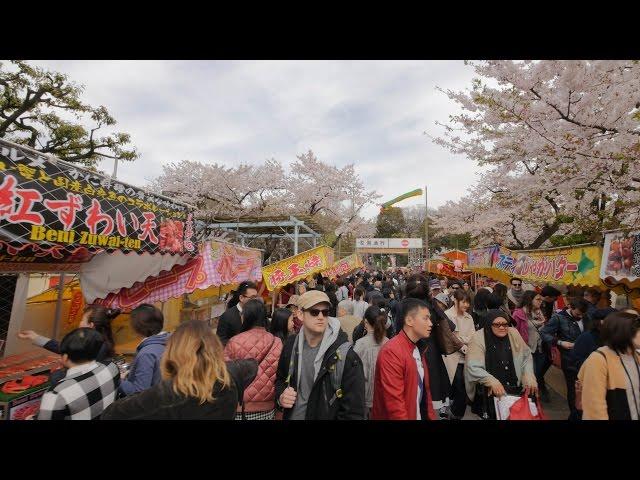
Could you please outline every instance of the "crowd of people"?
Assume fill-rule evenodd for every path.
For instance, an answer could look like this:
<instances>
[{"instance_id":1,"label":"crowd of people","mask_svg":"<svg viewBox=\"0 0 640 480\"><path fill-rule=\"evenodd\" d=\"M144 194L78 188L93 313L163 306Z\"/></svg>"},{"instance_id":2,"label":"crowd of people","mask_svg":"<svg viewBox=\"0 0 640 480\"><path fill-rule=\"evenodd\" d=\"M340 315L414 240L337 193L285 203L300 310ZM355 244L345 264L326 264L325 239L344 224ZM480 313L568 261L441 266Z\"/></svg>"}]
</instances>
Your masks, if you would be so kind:
<instances>
[{"instance_id":1,"label":"crowd of people","mask_svg":"<svg viewBox=\"0 0 640 480\"><path fill-rule=\"evenodd\" d=\"M565 308L559 308L560 291L549 285L536 289L513 277L508 286L498 282L474 290L468 281L439 278L430 274L412 274L364 269L355 274L331 281L321 276L290 286L280 306L268 312L253 282L242 282L230 297L214 331L205 321L185 321L172 333L165 332L162 311L146 303L135 308L130 315L131 328L143 338L129 369L123 372L114 362L114 342L110 324L120 312L93 305L86 308L80 327L66 335L59 344L32 331L19 332L21 338L60 354L65 368L52 377L52 385L43 397L38 419L105 419L370 420L461 420L470 408L472 413L485 420L498 418L493 399L508 395L537 397L544 403L550 400L544 377L555 360L565 377L570 419L640 419L640 317L635 310L618 311L608 305L598 289L586 289L580 297L570 298Z\"/></svg>"}]
</instances>

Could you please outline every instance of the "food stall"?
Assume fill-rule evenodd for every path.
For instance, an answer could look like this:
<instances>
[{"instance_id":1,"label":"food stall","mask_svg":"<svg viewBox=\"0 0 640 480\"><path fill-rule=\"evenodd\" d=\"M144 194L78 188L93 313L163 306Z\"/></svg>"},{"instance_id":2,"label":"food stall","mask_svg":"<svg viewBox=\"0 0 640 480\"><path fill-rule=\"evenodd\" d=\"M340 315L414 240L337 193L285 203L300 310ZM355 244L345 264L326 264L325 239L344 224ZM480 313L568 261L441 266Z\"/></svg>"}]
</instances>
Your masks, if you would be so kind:
<instances>
[{"instance_id":1,"label":"food stall","mask_svg":"<svg viewBox=\"0 0 640 480\"><path fill-rule=\"evenodd\" d=\"M86 297L89 302L112 308L118 308L126 312L143 303L166 303L180 304L180 311L169 319L171 325L165 324L165 330L172 331L181 320L193 318L208 321L213 328L217 327L216 320L224 311L225 305L221 300L222 295L228 293L241 281L250 280L256 282L262 278L262 252L257 249L239 246L216 239L199 244L198 254L182 265L176 265L172 269L140 281L133 282L131 286L112 291L106 286L99 291L94 289L91 297ZM133 353L140 339L136 337L120 346L124 355Z\"/></svg>"},{"instance_id":2,"label":"food stall","mask_svg":"<svg viewBox=\"0 0 640 480\"><path fill-rule=\"evenodd\" d=\"M55 368L51 364L51 355L44 350L17 338L17 333L25 328L29 274L46 272L60 275L55 297L55 307L46 328L38 333L60 340L62 331L63 308L67 289L72 291L69 307L73 321L80 319L82 292L69 286L64 276L81 274L84 265L90 264L95 259L122 256L130 270L137 270L140 261L149 267L143 274L155 275L163 269L186 261L197 254L194 235L193 208L158 194L138 188L112 178L0 138L0 274L16 278L9 312L3 312L5 325L0 331L0 355L4 364L14 372L0 378L0 391L7 395L0 400L6 406L22 399L12 395L32 394L31 388L46 387L48 380L42 383L42 377ZM45 368L44 373L33 371L35 363ZM109 278L103 274L101 281L108 282ZM23 389L25 385L21 378L28 382L29 388ZM36 355L26 359L23 355Z\"/></svg>"},{"instance_id":3,"label":"food stall","mask_svg":"<svg viewBox=\"0 0 640 480\"><path fill-rule=\"evenodd\" d=\"M640 230L616 230L605 233L605 237L600 270L600 277L603 283L619 295L627 295L628 305L640 310Z\"/></svg>"},{"instance_id":4,"label":"food stall","mask_svg":"<svg viewBox=\"0 0 640 480\"><path fill-rule=\"evenodd\" d=\"M277 300L280 288L298 281L309 278L330 268L334 262L334 253L332 248L323 245L263 267L262 271L263 281L266 288L272 295L272 312L277 304Z\"/></svg>"}]
</instances>

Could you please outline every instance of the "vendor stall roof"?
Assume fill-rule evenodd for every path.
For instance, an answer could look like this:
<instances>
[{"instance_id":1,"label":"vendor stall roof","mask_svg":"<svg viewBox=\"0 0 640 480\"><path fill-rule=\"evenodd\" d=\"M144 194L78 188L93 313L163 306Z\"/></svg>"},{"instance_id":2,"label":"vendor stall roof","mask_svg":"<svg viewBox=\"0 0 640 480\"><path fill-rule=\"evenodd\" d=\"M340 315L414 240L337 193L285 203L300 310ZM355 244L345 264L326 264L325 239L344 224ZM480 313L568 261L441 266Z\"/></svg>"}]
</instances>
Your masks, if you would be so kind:
<instances>
[{"instance_id":1,"label":"vendor stall roof","mask_svg":"<svg viewBox=\"0 0 640 480\"><path fill-rule=\"evenodd\" d=\"M64 161L22 145L0 139L0 271L78 271L75 265L88 261L95 253L116 251L176 255L194 255L196 251L194 240L193 212L194 207L119 181L108 176Z\"/></svg>"}]
</instances>

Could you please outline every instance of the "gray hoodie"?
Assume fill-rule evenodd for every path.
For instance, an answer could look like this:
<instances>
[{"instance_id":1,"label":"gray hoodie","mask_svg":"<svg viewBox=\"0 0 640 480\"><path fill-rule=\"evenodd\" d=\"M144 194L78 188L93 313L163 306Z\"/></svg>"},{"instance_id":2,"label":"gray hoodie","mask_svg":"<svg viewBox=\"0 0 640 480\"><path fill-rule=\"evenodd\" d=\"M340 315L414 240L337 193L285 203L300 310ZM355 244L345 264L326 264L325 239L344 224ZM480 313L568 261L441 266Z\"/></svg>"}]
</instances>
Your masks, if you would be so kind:
<instances>
[{"instance_id":1,"label":"gray hoodie","mask_svg":"<svg viewBox=\"0 0 640 480\"><path fill-rule=\"evenodd\" d=\"M325 355L328 350L338 338L340 331L340 322L337 318L329 317L327 326L315 357L313 364L313 379L308 379L310 386L314 384L318 376ZM300 393L300 386L305 370L303 367L303 351L305 340L303 329L298 334L295 341L293 354L297 353L297 378L296 391ZM299 396L293 408L291 419L305 419L307 400L303 399ZM311 391L305 393L309 396Z\"/></svg>"}]
</instances>

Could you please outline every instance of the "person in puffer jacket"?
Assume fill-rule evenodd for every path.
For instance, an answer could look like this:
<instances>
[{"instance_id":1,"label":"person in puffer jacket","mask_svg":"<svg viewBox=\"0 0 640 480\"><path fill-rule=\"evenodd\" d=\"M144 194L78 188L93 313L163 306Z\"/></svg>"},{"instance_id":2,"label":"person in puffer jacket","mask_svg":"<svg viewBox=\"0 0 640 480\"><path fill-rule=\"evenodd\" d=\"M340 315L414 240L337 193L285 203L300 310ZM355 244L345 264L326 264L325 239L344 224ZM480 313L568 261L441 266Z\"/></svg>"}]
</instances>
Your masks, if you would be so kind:
<instances>
[{"instance_id":1,"label":"person in puffer jacket","mask_svg":"<svg viewBox=\"0 0 640 480\"><path fill-rule=\"evenodd\" d=\"M225 361L249 359L255 359L258 363L258 372L255 379L243 393L245 420L275 420L275 384L277 367L283 346L281 340L267 331L267 323L265 306L262 301L257 299L246 302L241 315L242 321L242 329L241 333L230 338L224 350ZM242 407L239 406L236 415L236 420L242 420Z\"/></svg>"}]
</instances>

